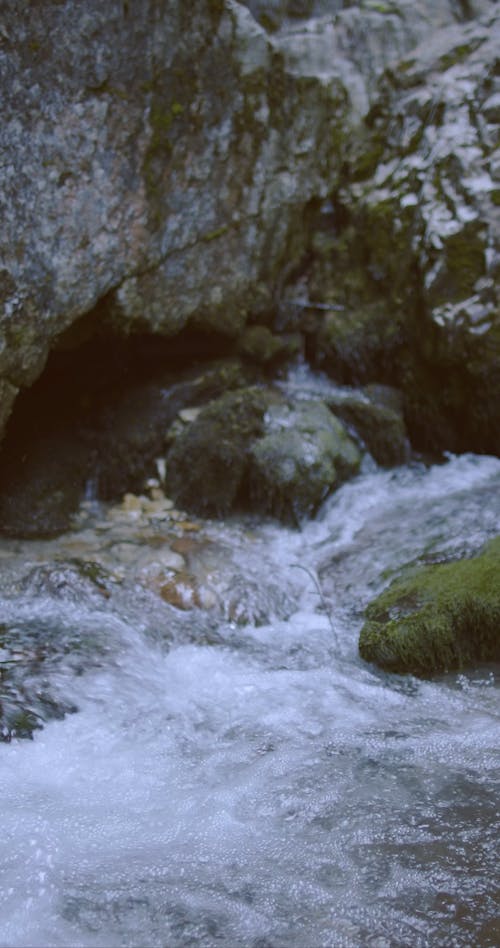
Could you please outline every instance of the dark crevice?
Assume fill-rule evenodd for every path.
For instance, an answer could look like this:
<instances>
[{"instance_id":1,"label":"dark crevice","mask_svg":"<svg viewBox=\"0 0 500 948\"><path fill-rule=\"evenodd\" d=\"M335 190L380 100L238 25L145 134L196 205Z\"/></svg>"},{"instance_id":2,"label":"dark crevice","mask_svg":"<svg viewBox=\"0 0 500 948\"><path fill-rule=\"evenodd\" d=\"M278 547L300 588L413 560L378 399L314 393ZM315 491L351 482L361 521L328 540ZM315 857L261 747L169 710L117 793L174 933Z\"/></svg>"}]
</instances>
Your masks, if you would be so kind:
<instances>
[{"instance_id":1,"label":"dark crevice","mask_svg":"<svg viewBox=\"0 0 500 948\"><path fill-rule=\"evenodd\" d=\"M0 531L14 536L51 535L66 528L90 481L97 482L101 497L112 498L127 489L141 489L144 475L156 454L162 449L167 427L184 404L211 396L235 382L227 365L235 343L220 334L186 330L171 338L142 333L126 336L115 333L106 322L106 301L101 301L95 309L79 320L59 337L38 380L19 395L8 423L0 454ZM222 360L222 369L206 371L203 366Z\"/></svg>"}]
</instances>

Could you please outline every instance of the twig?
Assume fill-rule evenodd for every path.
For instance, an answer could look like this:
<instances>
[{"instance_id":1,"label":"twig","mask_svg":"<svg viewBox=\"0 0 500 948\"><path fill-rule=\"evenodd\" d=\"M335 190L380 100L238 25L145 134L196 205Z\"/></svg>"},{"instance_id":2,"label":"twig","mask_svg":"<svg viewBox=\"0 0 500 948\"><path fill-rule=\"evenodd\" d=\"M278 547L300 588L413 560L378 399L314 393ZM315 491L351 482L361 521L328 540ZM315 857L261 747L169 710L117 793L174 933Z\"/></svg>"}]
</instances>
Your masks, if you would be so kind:
<instances>
[{"instance_id":1,"label":"twig","mask_svg":"<svg viewBox=\"0 0 500 948\"><path fill-rule=\"evenodd\" d=\"M314 303L308 300L283 299L281 304L289 304L303 308L321 310L327 311L331 310L340 311L344 311L346 307L340 304L324 303Z\"/></svg>"},{"instance_id":2,"label":"twig","mask_svg":"<svg viewBox=\"0 0 500 948\"><path fill-rule=\"evenodd\" d=\"M309 568L299 564L291 564L291 568L295 568L303 570L312 580L315 586L325 613L327 616L333 635L337 635L336 634L330 609L320 585L317 576Z\"/></svg>"}]
</instances>

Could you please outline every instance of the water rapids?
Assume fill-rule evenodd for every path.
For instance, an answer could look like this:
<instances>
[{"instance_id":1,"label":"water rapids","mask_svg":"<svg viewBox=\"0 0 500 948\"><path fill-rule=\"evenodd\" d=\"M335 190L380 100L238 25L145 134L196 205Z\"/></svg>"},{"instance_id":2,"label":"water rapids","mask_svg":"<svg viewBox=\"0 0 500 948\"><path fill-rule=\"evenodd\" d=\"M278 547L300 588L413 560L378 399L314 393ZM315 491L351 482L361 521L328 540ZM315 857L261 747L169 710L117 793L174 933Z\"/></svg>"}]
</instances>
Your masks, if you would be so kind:
<instances>
[{"instance_id":1,"label":"water rapids","mask_svg":"<svg viewBox=\"0 0 500 948\"><path fill-rule=\"evenodd\" d=\"M231 554L249 584L240 592L255 623L240 624L232 616L208 620L202 608L186 612L176 626L171 607L155 608L137 591L101 598L50 594L28 585L2 592L3 619L59 626L83 648L67 648L64 660L47 671L52 686L80 711L49 723L30 740L0 744L1 847L0 944L3 948L49 946L161 946L165 948L287 948L498 945L498 923L498 679L493 667L429 682L383 674L358 659L357 642L364 607L404 562L473 552L500 529L500 460L464 455L428 469L419 463L388 472L370 466L328 500L317 519L298 532L267 523L235 521L207 525L206 532Z\"/></svg>"}]
</instances>

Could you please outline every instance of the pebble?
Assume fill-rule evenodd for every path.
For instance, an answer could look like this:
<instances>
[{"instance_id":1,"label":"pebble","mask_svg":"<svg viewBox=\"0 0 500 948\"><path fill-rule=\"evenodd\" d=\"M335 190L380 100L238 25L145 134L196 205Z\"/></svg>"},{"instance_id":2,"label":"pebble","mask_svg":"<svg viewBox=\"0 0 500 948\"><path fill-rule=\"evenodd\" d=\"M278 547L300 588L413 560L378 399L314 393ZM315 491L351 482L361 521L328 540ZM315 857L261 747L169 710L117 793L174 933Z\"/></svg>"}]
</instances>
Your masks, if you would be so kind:
<instances>
[{"instance_id":1,"label":"pebble","mask_svg":"<svg viewBox=\"0 0 500 948\"><path fill-rule=\"evenodd\" d=\"M200 413L201 409L200 407L193 407L189 408L185 408L180 410L178 414L180 419L185 423L188 424L196 420L196 419Z\"/></svg>"}]
</instances>

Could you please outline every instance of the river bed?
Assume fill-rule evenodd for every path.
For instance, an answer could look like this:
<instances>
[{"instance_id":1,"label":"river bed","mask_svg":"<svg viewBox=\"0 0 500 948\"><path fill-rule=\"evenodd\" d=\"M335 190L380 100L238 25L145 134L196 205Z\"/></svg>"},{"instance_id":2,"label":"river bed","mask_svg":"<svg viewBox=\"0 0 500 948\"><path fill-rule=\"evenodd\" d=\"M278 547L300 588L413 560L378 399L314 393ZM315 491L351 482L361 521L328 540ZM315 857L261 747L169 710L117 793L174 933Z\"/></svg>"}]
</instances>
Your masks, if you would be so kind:
<instances>
[{"instance_id":1,"label":"river bed","mask_svg":"<svg viewBox=\"0 0 500 948\"><path fill-rule=\"evenodd\" d=\"M9 620L60 625L71 639L88 643L78 664L73 647L47 674L51 686L79 711L48 723L29 741L16 739L0 746L1 843L0 946L49 946L161 946L165 948L267 948L489 946L498 945L499 669L487 667L433 681L387 675L363 663L356 650L364 606L405 562L471 554L500 529L500 460L466 455L429 467L418 462L392 471L377 470L371 462L325 503L316 519L299 531L249 518L201 525L213 555L206 570L218 571L218 608L176 609L125 575L122 556L120 582L103 596L66 583L14 582L20 561L45 562L64 541L2 545L2 611ZM72 541L82 548L104 513L95 509Z\"/></svg>"}]
</instances>

